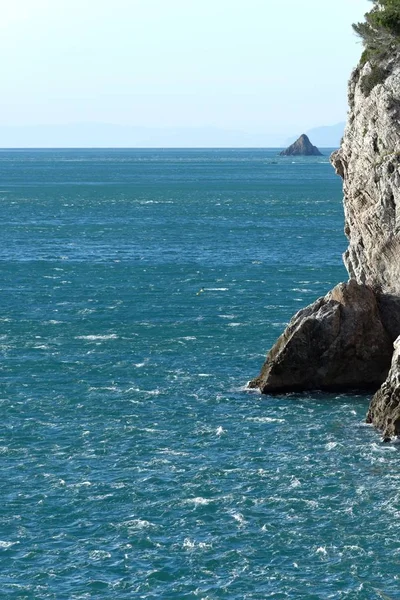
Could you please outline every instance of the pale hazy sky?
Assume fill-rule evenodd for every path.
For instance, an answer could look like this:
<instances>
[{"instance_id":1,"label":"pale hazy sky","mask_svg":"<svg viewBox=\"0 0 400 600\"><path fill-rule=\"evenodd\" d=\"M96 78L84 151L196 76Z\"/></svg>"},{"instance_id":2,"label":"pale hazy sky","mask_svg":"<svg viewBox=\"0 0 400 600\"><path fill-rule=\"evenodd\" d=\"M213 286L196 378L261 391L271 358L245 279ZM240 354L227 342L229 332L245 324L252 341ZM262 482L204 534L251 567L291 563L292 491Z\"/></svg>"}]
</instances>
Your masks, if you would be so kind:
<instances>
[{"instance_id":1,"label":"pale hazy sky","mask_svg":"<svg viewBox=\"0 0 400 600\"><path fill-rule=\"evenodd\" d=\"M352 31L351 23L361 19L372 4L365 0L0 0L0 43L1 65L0 125L32 125L95 122L151 127L207 126L245 131L288 134L345 120L347 103L346 94L347 79L361 52L361 45Z\"/></svg>"}]
</instances>

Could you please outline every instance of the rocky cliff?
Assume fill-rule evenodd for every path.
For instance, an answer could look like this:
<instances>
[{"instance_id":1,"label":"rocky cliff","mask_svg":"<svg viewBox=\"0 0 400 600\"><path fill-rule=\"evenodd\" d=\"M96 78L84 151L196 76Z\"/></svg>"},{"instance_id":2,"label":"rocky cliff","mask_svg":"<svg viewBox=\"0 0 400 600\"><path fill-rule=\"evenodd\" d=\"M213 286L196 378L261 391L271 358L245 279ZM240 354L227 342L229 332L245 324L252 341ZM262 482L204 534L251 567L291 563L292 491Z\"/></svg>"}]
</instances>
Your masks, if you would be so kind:
<instances>
[{"instance_id":1,"label":"rocky cliff","mask_svg":"<svg viewBox=\"0 0 400 600\"><path fill-rule=\"evenodd\" d=\"M344 260L350 279L349 283L341 284L326 296L297 314L269 353L259 376L250 383L250 387L258 387L265 393L316 388L322 389L380 387L390 369L389 379L374 397L367 419L384 431L386 436L400 433L400 358L395 354L391 367L392 345L400 333L400 54L392 53L390 58L359 65L352 74L349 84L349 109L347 125L340 149L332 155L331 160L337 173L343 178L345 226L345 233L349 241ZM400 337L396 347L400 346Z\"/></svg>"},{"instance_id":2,"label":"rocky cliff","mask_svg":"<svg viewBox=\"0 0 400 600\"><path fill-rule=\"evenodd\" d=\"M350 276L359 282L378 287L382 292L396 295L400 295L400 239L399 235L400 177L400 60L397 55L373 68L370 62L354 70L349 83L349 115L344 137L340 149L332 155L332 162L344 182L345 233L349 239L349 246L344 256L345 264Z\"/></svg>"}]
</instances>

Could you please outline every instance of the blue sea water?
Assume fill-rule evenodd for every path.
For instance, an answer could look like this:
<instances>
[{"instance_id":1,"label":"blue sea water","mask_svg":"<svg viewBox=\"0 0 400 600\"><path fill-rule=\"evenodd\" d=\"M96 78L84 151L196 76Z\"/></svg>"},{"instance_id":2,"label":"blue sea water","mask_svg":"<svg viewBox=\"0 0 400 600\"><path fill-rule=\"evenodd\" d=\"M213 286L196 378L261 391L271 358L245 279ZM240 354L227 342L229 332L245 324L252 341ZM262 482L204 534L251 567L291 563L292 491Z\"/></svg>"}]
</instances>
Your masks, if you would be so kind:
<instances>
[{"instance_id":1,"label":"blue sea water","mask_svg":"<svg viewBox=\"0 0 400 600\"><path fill-rule=\"evenodd\" d=\"M246 391L246 382L258 373L266 352L294 313L347 277L340 258L344 247L341 182L325 158L278 158L276 150L34 150L0 152L1 296L0 329L1 366L0 501L0 598L13 599L150 599L165 600L400 599L400 455L396 444L383 444L377 431L363 423L370 397L315 393L270 397Z\"/></svg>"}]
</instances>

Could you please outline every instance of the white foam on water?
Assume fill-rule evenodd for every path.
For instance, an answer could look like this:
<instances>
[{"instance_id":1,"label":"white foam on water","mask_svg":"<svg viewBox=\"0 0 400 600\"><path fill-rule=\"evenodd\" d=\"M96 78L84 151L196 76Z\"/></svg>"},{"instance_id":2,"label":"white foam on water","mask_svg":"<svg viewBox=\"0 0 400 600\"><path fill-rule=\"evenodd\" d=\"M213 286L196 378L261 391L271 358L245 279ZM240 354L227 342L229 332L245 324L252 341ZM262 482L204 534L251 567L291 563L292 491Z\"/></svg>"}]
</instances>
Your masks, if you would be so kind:
<instances>
[{"instance_id":1,"label":"white foam on water","mask_svg":"<svg viewBox=\"0 0 400 600\"><path fill-rule=\"evenodd\" d=\"M89 481L84 481L79 483L73 484L72 484L68 487L74 488L89 487L93 484Z\"/></svg>"},{"instance_id":2,"label":"white foam on water","mask_svg":"<svg viewBox=\"0 0 400 600\"><path fill-rule=\"evenodd\" d=\"M257 475L259 475L261 477L267 477L271 474L266 469L260 468L257 471Z\"/></svg>"},{"instance_id":3,"label":"white foam on water","mask_svg":"<svg viewBox=\"0 0 400 600\"><path fill-rule=\"evenodd\" d=\"M122 489L126 487L126 484L122 482L118 482L111 484L111 486L110 487L114 489Z\"/></svg>"},{"instance_id":4,"label":"white foam on water","mask_svg":"<svg viewBox=\"0 0 400 600\"><path fill-rule=\"evenodd\" d=\"M193 504L197 507L198 506L204 506L209 504L214 501L212 500L214 499L208 499L201 497L194 497L196 498L192 498L185 500L185 503L189 504Z\"/></svg>"},{"instance_id":5,"label":"white foam on water","mask_svg":"<svg viewBox=\"0 0 400 600\"><path fill-rule=\"evenodd\" d=\"M384 443L379 444L373 443L371 445L371 449L374 453L378 453L381 454L387 452L397 452L397 450L392 444Z\"/></svg>"},{"instance_id":6,"label":"white foam on water","mask_svg":"<svg viewBox=\"0 0 400 600\"><path fill-rule=\"evenodd\" d=\"M301 486L301 483L294 475L291 480L290 487L292 488L296 488Z\"/></svg>"},{"instance_id":7,"label":"white foam on water","mask_svg":"<svg viewBox=\"0 0 400 600\"><path fill-rule=\"evenodd\" d=\"M303 499L299 499L305 504L313 508L318 508L319 504L317 501L313 500Z\"/></svg>"},{"instance_id":8,"label":"white foam on water","mask_svg":"<svg viewBox=\"0 0 400 600\"><path fill-rule=\"evenodd\" d=\"M284 423L285 419L269 417L247 417L246 420L249 421L260 423L275 423L273 422L280 423Z\"/></svg>"},{"instance_id":9,"label":"white foam on water","mask_svg":"<svg viewBox=\"0 0 400 600\"><path fill-rule=\"evenodd\" d=\"M238 512L232 512L231 514L234 520L239 523L240 526L244 526L246 523L246 522L242 514Z\"/></svg>"},{"instance_id":10,"label":"white foam on water","mask_svg":"<svg viewBox=\"0 0 400 600\"><path fill-rule=\"evenodd\" d=\"M107 493L109 494L97 495L93 496L89 496L88 499L90 501L96 501L103 500L109 498L111 498L115 495L112 493Z\"/></svg>"},{"instance_id":11,"label":"white foam on water","mask_svg":"<svg viewBox=\"0 0 400 600\"><path fill-rule=\"evenodd\" d=\"M222 426L219 426L216 430L216 435L219 436L223 435L223 434L227 432L224 430Z\"/></svg>"},{"instance_id":12,"label":"white foam on water","mask_svg":"<svg viewBox=\"0 0 400 600\"><path fill-rule=\"evenodd\" d=\"M138 518L139 519L134 519L123 522L122 525L130 528L131 529L135 529L140 530L144 529L153 528L157 526L147 520Z\"/></svg>"},{"instance_id":13,"label":"white foam on water","mask_svg":"<svg viewBox=\"0 0 400 600\"><path fill-rule=\"evenodd\" d=\"M261 395L261 391L259 388L255 388L249 387L250 381L248 381L245 385L240 387L236 389L233 389L232 392L246 392L252 394Z\"/></svg>"},{"instance_id":14,"label":"white foam on water","mask_svg":"<svg viewBox=\"0 0 400 600\"><path fill-rule=\"evenodd\" d=\"M338 446L338 442L330 442L325 445L325 449L329 451L337 447Z\"/></svg>"},{"instance_id":15,"label":"white foam on water","mask_svg":"<svg viewBox=\"0 0 400 600\"><path fill-rule=\"evenodd\" d=\"M167 448L162 450L161 450L157 453L161 454L165 454L173 456L188 456L190 455L188 452L178 451Z\"/></svg>"},{"instance_id":16,"label":"white foam on water","mask_svg":"<svg viewBox=\"0 0 400 600\"><path fill-rule=\"evenodd\" d=\"M94 550L89 553L90 560L91 559L96 561L103 560L109 558L111 558L111 554L109 552L102 550Z\"/></svg>"},{"instance_id":17,"label":"white foam on water","mask_svg":"<svg viewBox=\"0 0 400 600\"><path fill-rule=\"evenodd\" d=\"M182 546L183 548L189 550L193 550L197 548L200 549L204 549L211 548L213 544L208 544L204 542L196 542L192 540L189 538L185 538L183 543Z\"/></svg>"},{"instance_id":18,"label":"white foam on water","mask_svg":"<svg viewBox=\"0 0 400 600\"><path fill-rule=\"evenodd\" d=\"M12 542L14 541L1 541L0 539L0 549L6 549L16 544L17 544L21 543L18 541Z\"/></svg>"},{"instance_id":19,"label":"white foam on water","mask_svg":"<svg viewBox=\"0 0 400 600\"><path fill-rule=\"evenodd\" d=\"M76 336L75 339L80 339L90 341L103 341L113 339L118 339L118 335L114 334L99 334L97 335L88 335Z\"/></svg>"},{"instance_id":20,"label":"white foam on water","mask_svg":"<svg viewBox=\"0 0 400 600\"><path fill-rule=\"evenodd\" d=\"M358 555L365 555L367 554L365 550L361 547L356 545L345 545L343 548L343 552L346 552L355 553Z\"/></svg>"}]
</instances>

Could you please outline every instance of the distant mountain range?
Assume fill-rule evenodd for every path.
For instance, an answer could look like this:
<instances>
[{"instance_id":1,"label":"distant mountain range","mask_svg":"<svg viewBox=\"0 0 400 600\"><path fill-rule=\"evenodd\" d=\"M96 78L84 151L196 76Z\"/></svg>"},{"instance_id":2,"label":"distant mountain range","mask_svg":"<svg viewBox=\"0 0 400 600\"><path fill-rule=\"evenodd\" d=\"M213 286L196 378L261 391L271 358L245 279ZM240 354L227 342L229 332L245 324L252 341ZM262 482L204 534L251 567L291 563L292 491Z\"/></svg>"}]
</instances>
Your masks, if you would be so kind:
<instances>
[{"instance_id":1,"label":"distant mountain range","mask_svg":"<svg viewBox=\"0 0 400 600\"><path fill-rule=\"evenodd\" d=\"M234 147L279 147L284 145L285 137L281 136L260 134L252 134L240 131L230 130L214 127L174 127L158 128L129 126L100 123L82 123L76 124L26 126L0 126L0 147L7 148L85 148L97 147L110 148L114 147L127 148L159 148Z\"/></svg>"},{"instance_id":2,"label":"distant mountain range","mask_svg":"<svg viewBox=\"0 0 400 600\"><path fill-rule=\"evenodd\" d=\"M157 128L129 126L101 123L75 123L73 124L22 126L0 126L0 147L5 148L109 148L115 147L130 148L230 148L240 147L281 148L288 146L296 140L298 136L288 139L283 136L261 133L253 134L241 131L230 130L214 127L177 127ZM306 132L313 144L319 147L337 147L343 134L344 122L330 127L319 127Z\"/></svg>"}]
</instances>

